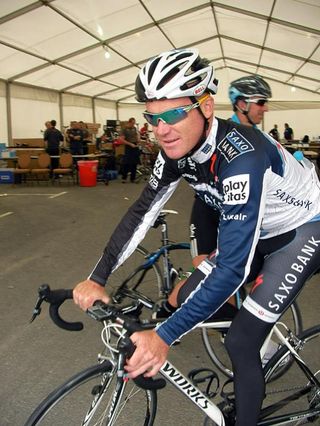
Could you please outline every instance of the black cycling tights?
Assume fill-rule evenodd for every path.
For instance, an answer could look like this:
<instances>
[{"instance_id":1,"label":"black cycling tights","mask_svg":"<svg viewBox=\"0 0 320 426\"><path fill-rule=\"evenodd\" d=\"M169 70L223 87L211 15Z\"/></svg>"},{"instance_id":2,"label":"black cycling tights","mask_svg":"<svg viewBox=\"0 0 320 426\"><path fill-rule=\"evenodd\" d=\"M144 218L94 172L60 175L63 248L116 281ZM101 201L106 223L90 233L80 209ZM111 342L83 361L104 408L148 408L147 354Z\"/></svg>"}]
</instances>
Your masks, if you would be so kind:
<instances>
[{"instance_id":1,"label":"black cycling tights","mask_svg":"<svg viewBox=\"0 0 320 426\"><path fill-rule=\"evenodd\" d=\"M281 248L274 250L275 246L274 242L265 240L263 249L266 255L263 265L252 291L234 320L226 338L225 344L233 365L237 420L235 426L256 426L265 392L265 387L260 357L260 348L271 330L274 323L292 302L298 294L306 281L320 267L320 222L306 223L297 229L291 240Z\"/></svg>"},{"instance_id":2,"label":"black cycling tights","mask_svg":"<svg viewBox=\"0 0 320 426\"><path fill-rule=\"evenodd\" d=\"M225 345L232 361L232 365L234 374L234 388L236 400L236 410L237 426L256 426L265 392L265 385L260 356L260 349L273 324L268 324L263 322L244 309L241 309L236 318L233 322L225 341Z\"/></svg>"}]
</instances>

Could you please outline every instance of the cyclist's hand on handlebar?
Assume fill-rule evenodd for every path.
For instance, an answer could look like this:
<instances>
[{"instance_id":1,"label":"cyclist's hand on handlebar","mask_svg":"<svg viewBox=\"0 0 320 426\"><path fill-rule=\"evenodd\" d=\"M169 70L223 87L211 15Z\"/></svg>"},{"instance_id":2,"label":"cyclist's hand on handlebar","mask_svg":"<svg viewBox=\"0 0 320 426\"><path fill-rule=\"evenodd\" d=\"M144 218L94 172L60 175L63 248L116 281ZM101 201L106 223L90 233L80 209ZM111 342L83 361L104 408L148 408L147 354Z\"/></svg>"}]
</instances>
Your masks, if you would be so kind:
<instances>
[{"instance_id":1,"label":"cyclist's hand on handlebar","mask_svg":"<svg viewBox=\"0 0 320 426\"><path fill-rule=\"evenodd\" d=\"M146 377L152 377L157 373L166 360L169 349L169 347L158 335L154 330L149 330L151 331L136 332L132 334L131 339L136 347L135 351L131 358L127 362L125 368L130 378L134 378L141 374L142 374Z\"/></svg>"},{"instance_id":2,"label":"cyclist's hand on handlebar","mask_svg":"<svg viewBox=\"0 0 320 426\"><path fill-rule=\"evenodd\" d=\"M100 300L106 303L110 303L110 298L106 293L104 287L91 280L87 279L88 280L83 281L76 285L73 291L73 297L75 304L79 305L79 307L85 311L94 304L95 301Z\"/></svg>"}]
</instances>

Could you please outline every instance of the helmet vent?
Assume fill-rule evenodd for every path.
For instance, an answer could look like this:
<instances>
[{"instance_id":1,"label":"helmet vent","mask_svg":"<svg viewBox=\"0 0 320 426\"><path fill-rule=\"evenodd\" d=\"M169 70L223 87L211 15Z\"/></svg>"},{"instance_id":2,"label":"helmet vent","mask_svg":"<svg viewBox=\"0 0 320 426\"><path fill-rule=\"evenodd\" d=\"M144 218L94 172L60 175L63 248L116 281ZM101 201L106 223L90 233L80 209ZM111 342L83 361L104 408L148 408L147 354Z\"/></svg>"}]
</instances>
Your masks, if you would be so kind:
<instances>
[{"instance_id":1,"label":"helmet vent","mask_svg":"<svg viewBox=\"0 0 320 426\"><path fill-rule=\"evenodd\" d=\"M157 67L159 62L160 62L160 58L157 58L151 63L147 78L148 79L148 83L149 85L151 81L154 73Z\"/></svg>"}]
</instances>

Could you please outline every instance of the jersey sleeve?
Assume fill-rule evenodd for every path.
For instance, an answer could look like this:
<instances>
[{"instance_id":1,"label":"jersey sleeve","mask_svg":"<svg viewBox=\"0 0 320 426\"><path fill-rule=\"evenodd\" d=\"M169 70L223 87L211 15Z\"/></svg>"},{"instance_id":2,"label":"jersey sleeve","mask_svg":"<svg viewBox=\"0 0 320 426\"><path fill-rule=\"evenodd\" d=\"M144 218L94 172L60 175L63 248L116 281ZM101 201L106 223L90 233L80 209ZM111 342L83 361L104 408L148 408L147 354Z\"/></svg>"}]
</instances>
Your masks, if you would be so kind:
<instances>
[{"instance_id":1,"label":"jersey sleeve","mask_svg":"<svg viewBox=\"0 0 320 426\"><path fill-rule=\"evenodd\" d=\"M177 339L208 318L243 284L249 273L256 245L259 238L261 221L263 217L265 202L265 189L268 178L269 170L263 159L265 157L256 152L249 152L229 162L224 161L219 174L219 184L223 194L223 201L218 233L218 249L214 260L209 258L202 262L188 280L193 280L193 286L194 290L180 308L166 321L157 328L157 333L167 344L171 344Z\"/></svg>"},{"instance_id":2,"label":"jersey sleeve","mask_svg":"<svg viewBox=\"0 0 320 426\"><path fill-rule=\"evenodd\" d=\"M148 183L137 201L131 206L118 225L113 233L98 262L89 276L90 279L102 285L106 284L109 275L115 270L130 256L141 241L142 241L148 230L153 224L158 216L162 208L174 192L179 182L180 177L173 163L168 160L161 152L157 159Z\"/></svg>"}]
</instances>

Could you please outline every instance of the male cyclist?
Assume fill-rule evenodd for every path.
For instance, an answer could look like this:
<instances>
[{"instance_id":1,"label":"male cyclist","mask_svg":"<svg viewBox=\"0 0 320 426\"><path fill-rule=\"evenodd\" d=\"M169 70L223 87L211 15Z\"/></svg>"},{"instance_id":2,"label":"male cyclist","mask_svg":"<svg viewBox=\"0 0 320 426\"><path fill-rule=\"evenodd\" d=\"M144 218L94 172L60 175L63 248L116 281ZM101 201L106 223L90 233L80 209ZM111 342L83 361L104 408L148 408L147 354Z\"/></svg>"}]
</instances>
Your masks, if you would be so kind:
<instances>
[{"instance_id":1,"label":"male cyclist","mask_svg":"<svg viewBox=\"0 0 320 426\"><path fill-rule=\"evenodd\" d=\"M240 124L255 126L261 123L264 117L264 113L268 111L268 99L272 96L270 87L267 82L257 75L250 75L239 78L231 83L229 89L229 96L233 109L234 113L230 120Z\"/></svg>"},{"instance_id":2,"label":"male cyclist","mask_svg":"<svg viewBox=\"0 0 320 426\"><path fill-rule=\"evenodd\" d=\"M271 89L268 83L259 76L255 75L250 75L239 78L230 83L229 90L229 96L233 109L234 113L230 120L236 123L255 127L263 121L264 114L268 109L268 100L272 95ZM219 223L219 211L213 209L208 205L196 194L192 209L190 221L191 253L193 260L193 266L196 267L211 253L217 248L217 235ZM162 301L154 314L154 318L166 318L172 314L178 307L178 302L177 297L181 287L185 284L184 280L177 284L167 300ZM235 299L233 295L212 317L212 319L232 319L236 314L238 310L234 307L235 303ZM265 362L271 355L275 351L275 347L266 353ZM210 234L206 231L210 228ZM256 278L251 275L251 279Z\"/></svg>"},{"instance_id":3,"label":"male cyclist","mask_svg":"<svg viewBox=\"0 0 320 426\"><path fill-rule=\"evenodd\" d=\"M87 309L97 298L109 302L104 287L110 273L126 259L142 239L165 203L183 177L207 204L220 211L217 251L202 262L187 281L183 289L189 288L189 295L180 308L155 330L134 333L131 338L137 349L126 365L130 378L143 373L147 376L154 376L165 361L171 344L214 313L247 279L254 257L260 258L260 272L252 293L247 298L232 324L225 343L233 364L237 415L236 426L256 426L264 394L264 382L259 351L262 344L274 324L300 291L308 277L318 268L320 261L320 185L315 171L301 164L271 138L256 129L215 118L213 96L218 89L212 65L200 58L196 49L182 49L163 53L148 62L139 73L136 83L137 100L146 103L145 119L153 126L153 131L162 148L156 161L153 174L138 200L133 204L118 226L89 278L75 286L73 299L83 309Z\"/></svg>"}]
</instances>

